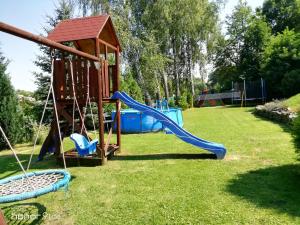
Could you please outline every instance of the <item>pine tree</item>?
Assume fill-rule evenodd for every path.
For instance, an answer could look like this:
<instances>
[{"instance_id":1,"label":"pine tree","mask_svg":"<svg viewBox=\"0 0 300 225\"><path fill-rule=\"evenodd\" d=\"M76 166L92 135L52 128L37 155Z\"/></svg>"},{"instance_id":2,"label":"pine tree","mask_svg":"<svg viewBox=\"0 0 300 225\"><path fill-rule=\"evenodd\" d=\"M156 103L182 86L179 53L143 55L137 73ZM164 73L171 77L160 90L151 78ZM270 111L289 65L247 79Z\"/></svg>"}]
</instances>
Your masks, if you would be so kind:
<instances>
[{"instance_id":1,"label":"pine tree","mask_svg":"<svg viewBox=\"0 0 300 225\"><path fill-rule=\"evenodd\" d=\"M20 122L21 114L19 110L17 96L13 87L11 83L9 75L7 73L7 66L9 62L3 55L0 50L0 97L1 95L0 102L0 125L3 129L12 145L16 143L22 138L22 126ZM8 148L8 146L4 139L2 135L0 135L0 150Z\"/></svg>"},{"instance_id":2,"label":"pine tree","mask_svg":"<svg viewBox=\"0 0 300 225\"><path fill-rule=\"evenodd\" d=\"M36 99L40 101L45 101L46 99L50 83L51 63L51 57L50 48L44 45L40 45L41 54L37 56L36 60L34 61L35 65L39 67L43 71L39 73L34 72L35 79L35 83L37 88L34 94ZM47 26L43 27L43 29L47 37L49 32L53 30L54 28L60 21L71 18L74 10L72 0L60 0L54 11L54 16L47 16ZM39 120L43 109L43 104L35 106L36 120ZM52 112L47 110L44 122L50 122L51 120ZM50 101L51 103L51 98Z\"/></svg>"}]
</instances>

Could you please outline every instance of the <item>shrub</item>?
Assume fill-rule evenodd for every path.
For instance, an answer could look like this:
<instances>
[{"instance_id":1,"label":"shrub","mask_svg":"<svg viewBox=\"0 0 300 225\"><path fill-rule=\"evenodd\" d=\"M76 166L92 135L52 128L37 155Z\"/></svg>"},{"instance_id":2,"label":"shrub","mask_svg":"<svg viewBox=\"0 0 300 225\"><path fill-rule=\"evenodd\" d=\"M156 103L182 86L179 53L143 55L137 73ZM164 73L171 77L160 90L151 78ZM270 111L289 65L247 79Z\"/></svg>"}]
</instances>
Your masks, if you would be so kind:
<instances>
[{"instance_id":1,"label":"shrub","mask_svg":"<svg viewBox=\"0 0 300 225\"><path fill-rule=\"evenodd\" d=\"M267 102L264 106L264 109L267 111L272 111L285 110L286 108L282 101L276 100L273 101L268 103Z\"/></svg>"},{"instance_id":2,"label":"shrub","mask_svg":"<svg viewBox=\"0 0 300 225\"><path fill-rule=\"evenodd\" d=\"M300 71L298 68L297 70L293 70L288 72L284 75L282 82L281 80L281 85L282 91L285 95L286 96L291 96L296 94L300 92Z\"/></svg>"},{"instance_id":3,"label":"shrub","mask_svg":"<svg viewBox=\"0 0 300 225\"><path fill-rule=\"evenodd\" d=\"M186 93L184 93L179 97L178 106L183 110L187 109L189 106L187 101L187 97Z\"/></svg>"},{"instance_id":4,"label":"shrub","mask_svg":"<svg viewBox=\"0 0 300 225\"><path fill-rule=\"evenodd\" d=\"M296 114L288 109L284 104L284 102L276 100L275 101L267 103L264 105L260 105L255 108L254 114L258 115L277 122L288 123L292 122L293 120L296 116Z\"/></svg>"},{"instance_id":5,"label":"shrub","mask_svg":"<svg viewBox=\"0 0 300 225\"><path fill-rule=\"evenodd\" d=\"M124 73L121 80L121 90L125 92L137 101L144 103L143 98L142 91L140 87L136 81L133 77L133 76L130 71L125 71L125 75Z\"/></svg>"},{"instance_id":6,"label":"shrub","mask_svg":"<svg viewBox=\"0 0 300 225\"><path fill-rule=\"evenodd\" d=\"M45 125L42 125L39 133L39 136L38 136L36 144L39 145L43 143L46 138L47 135L49 131L49 127ZM32 144L34 144L35 140L38 130L39 126L38 124L34 124L32 127L33 133L31 137L32 137Z\"/></svg>"},{"instance_id":7,"label":"shrub","mask_svg":"<svg viewBox=\"0 0 300 225\"><path fill-rule=\"evenodd\" d=\"M20 120L22 122L19 122L23 125L21 130L20 132L22 135L19 140L19 142L30 142L32 139L34 135L34 131L33 122L32 118L30 116L26 116L22 114Z\"/></svg>"},{"instance_id":8,"label":"shrub","mask_svg":"<svg viewBox=\"0 0 300 225\"><path fill-rule=\"evenodd\" d=\"M171 107L175 107L175 103L174 98L169 98L168 102L168 106Z\"/></svg>"},{"instance_id":9,"label":"shrub","mask_svg":"<svg viewBox=\"0 0 300 225\"><path fill-rule=\"evenodd\" d=\"M191 108L193 107L193 95L190 93L187 94L187 99L188 107Z\"/></svg>"}]
</instances>

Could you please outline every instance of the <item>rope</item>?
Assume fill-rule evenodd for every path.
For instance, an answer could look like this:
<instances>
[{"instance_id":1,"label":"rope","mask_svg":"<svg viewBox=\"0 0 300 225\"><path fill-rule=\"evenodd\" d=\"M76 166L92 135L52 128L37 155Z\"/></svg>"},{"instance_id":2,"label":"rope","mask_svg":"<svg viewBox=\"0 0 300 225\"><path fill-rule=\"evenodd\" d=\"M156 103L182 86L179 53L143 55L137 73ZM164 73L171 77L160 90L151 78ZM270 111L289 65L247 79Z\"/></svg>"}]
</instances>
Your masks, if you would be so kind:
<instances>
[{"instance_id":1,"label":"rope","mask_svg":"<svg viewBox=\"0 0 300 225\"><path fill-rule=\"evenodd\" d=\"M94 115L92 111L92 108L90 98L89 99L90 113L91 113L93 125L95 138L97 134L96 132L96 128L95 124Z\"/></svg>"},{"instance_id":2,"label":"rope","mask_svg":"<svg viewBox=\"0 0 300 225\"><path fill-rule=\"evenodd\" d=\"M14 156L16 159L21 169L24 174L25 177L28 178L27 174L22 164L17 155L17 154L11 145L11 144L7 137L6 136L4 131L0 125L0 130L5 140L9 146L14 155Z\"/></svg>"},{"instance_id":3,"label":"rope","mask_svg":"<svg viewBox=\"0 0 300 225\"><path fill-rule=\"evenodd\" d=\"M51 85L52 83L51 87L53 98L54 107L56 120L59 136L60 141L62 150L62 155L64 167L65 170L67 170L65 158L64 151L63 141L62 139L60 127L59 122L59 120L57 108L55 96L53 82L54 65L54 59L52 59L51 74L52 74L51 77Z\"/></svg>"},{"instance_id":4,"label":"rope","mask_svg":"<svg viewBox=\"0 0 300 225\"><path fill-rule=\"evenodd\" d=\"M73 103L72 119L73 120L72 125L72 133L74 133L75 127L75 97Z\"/></svg>"},{"instance_id":5,"label":"rope","mask_svg":"<svg viewBox=\"0 0 300 225\"><path fill-rule=\"evenodd\" d=\"M35 139L33 148L31 152L29 161L27 167L27 171L29 170L32 160L33 155L35 151L37 142L40 132L46 109L50 96L51 92L51 87L53 84L52 85L53 80L51 78L50 85L48 93L44 107L41 119L40 120L39 126L36 137ZM53 74L52 72L51 77Z\"/></svg>"},{"instance_id":6,"label":"rope","mask_svg":"<svg viewBox=\"0 0 300 225\"><path fill-rule=\"evenodd\" d=\"M85 108L84 120L85 118L86 110L88 106L89 103L90 112L92 117L93 126L94 130L94 134L96 138L97 133L96 135L96 128L95 123L94 116L91 104L90 97L90 87L89 83L90 85L89 76L90 78L89 69L89 64L90 64L88 60L87 73L87 98ZM82 128L83 130L83 127ZM82 130L81 131L82 133Z\"/></svg>"},{"instance_id":7,"label":"rope","mask_svg":"<svg viewBox=\"0 0 300 225\"><path fill-rule=\"evenodd\" d=\"M76 97L75 85L74 81L73 70L73 64L71 60L72 59L69 59L70 63L71 71L71 77L73 92L74 100L76 104L79 114L80 118L82 122L82 126L83 126L86 133L87 135L87 130L85 126L84 122L80 109L79 104ZM74 117L73 119L73 124L74 122Z\"/></svg>"}]
</instances>

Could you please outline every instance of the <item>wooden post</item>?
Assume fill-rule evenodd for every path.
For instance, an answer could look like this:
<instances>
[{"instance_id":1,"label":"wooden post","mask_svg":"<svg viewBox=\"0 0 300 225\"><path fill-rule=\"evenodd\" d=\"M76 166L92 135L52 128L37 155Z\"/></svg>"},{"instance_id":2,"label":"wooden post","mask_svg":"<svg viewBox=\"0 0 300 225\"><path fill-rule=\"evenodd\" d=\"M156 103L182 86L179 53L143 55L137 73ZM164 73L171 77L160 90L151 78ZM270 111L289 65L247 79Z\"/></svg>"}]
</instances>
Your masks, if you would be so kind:
<instances>
[{"instance_id":1,"label":"wooden post","mask_svg":"<svg viewBox=\"0 0 300 225\"><path fill-rule=\"evenodd\" d=\"M7 224L5 220L5 218L1 210L0 211L0 224L2 225L6 225Z\"/></svg>"},{"instance_id":2,"label":"wooden post","mask_svg":"<svg viewBox=\"0 0 300 225\"><path fill-rule=\"evenodd\" d=\"M119 148L119 152L121 152L121 120L120 116L121 104L120 100L118 99L116 103L117 125L117 145ZM115 51L115 57L116 75L116 85L117 91L120 91L120 87L119 72L119 45L117 48L117 51Z\"/></svg>"},{"instance_id":3,"label":"wooden post","mask_svg":"<svg viewBox=\"0 0 300 225\"><path fill-rule=\"evenodd\" d=\"M102 156L101 157L101 165L103 165L106 163L107 159L105 154L104 145L104 128L103 113L102 94L102 71L103 67L102 66L102 62L100 58L98 62L100 64L100 68L98 70L98 113L99 131L100 150L100 153L98 148L98 155ZM99 42L97 37L95 42L96 50L96 55L99 59L100 55L100 47Z\"/></svg>"},{"instance_id":4,"label":"wooden post","mask_svg":"<svg viewBox=\"0 0 300 225\"><path fill-rule=\"evenodd\" d=\"M108 52L107 45L105 45L105 60L109 59L108 58Z\"/></svg>"}]
</instances>

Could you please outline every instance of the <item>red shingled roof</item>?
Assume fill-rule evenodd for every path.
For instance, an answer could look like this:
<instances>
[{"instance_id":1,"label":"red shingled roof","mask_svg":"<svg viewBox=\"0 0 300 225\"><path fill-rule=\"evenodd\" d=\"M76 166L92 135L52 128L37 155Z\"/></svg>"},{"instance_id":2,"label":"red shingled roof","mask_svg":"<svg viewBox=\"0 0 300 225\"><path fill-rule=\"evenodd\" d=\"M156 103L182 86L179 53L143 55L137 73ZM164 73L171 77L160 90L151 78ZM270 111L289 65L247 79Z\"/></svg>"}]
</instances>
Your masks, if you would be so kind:
<instances>
[{"instance_id":1,"label":"red shingled roof","mask_svg":"<svg viewBox=\"0 0 300 225\"><path fill-rule=\"evenodd\" d=\"M109 18L109 15L99 15L101 16L96 16L79 18L66 20L62 21L57 25L53 31L49 33L48 38L54 41L58 42L62 42L78 40L94 38L98 37L101 31Z\"/></svg>"}]
</instances>

